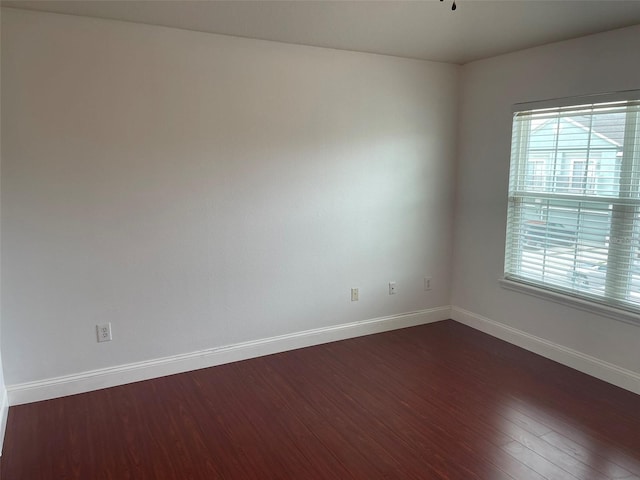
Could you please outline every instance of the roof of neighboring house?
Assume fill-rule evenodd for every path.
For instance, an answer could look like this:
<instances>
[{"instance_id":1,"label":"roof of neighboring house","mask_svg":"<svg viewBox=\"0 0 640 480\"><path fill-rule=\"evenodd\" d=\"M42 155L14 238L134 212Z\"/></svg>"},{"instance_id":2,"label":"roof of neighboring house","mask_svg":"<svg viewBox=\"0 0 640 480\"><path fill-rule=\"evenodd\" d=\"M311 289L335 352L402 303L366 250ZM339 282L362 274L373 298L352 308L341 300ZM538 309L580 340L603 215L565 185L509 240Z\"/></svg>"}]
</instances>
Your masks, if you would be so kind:
<instances>
[{"instance_id":1,"label":"roof of neighboring house","mask_svg":"<svg viewBox=\"0 0 640 480\"><path fill-rule=\"evenodd\" d=\"M609 143L618 147L622 146L624 139L624 129L620 129L620 125L624 125L625 117L625 113L610 113L612 114L591 116L581 115L583 116L561 117L561 120L568 122L582 129L586 132L592 131L596 136ZM558 118L549 118L544 121L535 127L534 130L538 130L549 124L549 122L556 122ZM592 121L591 129L589 126Z\"/></svg>"},{"instance_id":2,"label":"roof of neighboring house","mask_svg":"<svg viewBox=\"0 0 640 480\"><path fill-rule=\"evenodd\" d=\"M620 128L621 123L623 125L625 121L625 113L611 113L613 114L602 115L598 115L591 117L593 120L593 130L597 133L619 145L624 144L624 130ZM589 124L589 117L584 116L580 117L575 117L575 120L586 126Z\"/></svg>"}]
</instances>

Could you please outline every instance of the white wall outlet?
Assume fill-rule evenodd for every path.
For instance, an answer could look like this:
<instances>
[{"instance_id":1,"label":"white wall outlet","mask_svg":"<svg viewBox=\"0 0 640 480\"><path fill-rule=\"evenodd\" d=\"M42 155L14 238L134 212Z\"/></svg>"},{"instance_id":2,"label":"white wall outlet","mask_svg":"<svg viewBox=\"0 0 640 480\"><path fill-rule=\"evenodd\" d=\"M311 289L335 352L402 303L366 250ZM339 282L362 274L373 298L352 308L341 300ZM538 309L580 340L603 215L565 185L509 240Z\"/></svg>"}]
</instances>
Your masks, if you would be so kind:
<instances>
[{"instance_id":1,"label":"white wall outlet","mask_svg":"<svg viewBox=\"0 0 640 480\"><path fill-rule=\"evenodd\" d=\"M96 325L97 337L97 342L106 342L112 340L111 323L109 322L102 324Z\"/></svg>"},{"instance_id":2,"label":"white wall outlet","mask_svg":"<svg viewBox=\"0 0 640 480\"><path fill-rule=\"evenodd\" d=\"M389 282L389 295L393 295L396 294L397 290L396 282Z\"/></svg>"},{"instance_id":3,"label":"white wall outlet","mask_svg":"<svg viewBox=\"0 0 640 480\"><path fill-rule=\"evenodd\" d=\"M357 288L351 288L351 300L352 302L357 301L359 301L359 289Z\"/></svg>"},{"instance_id":4,"label":"white wall outlet","mask_svg":"<svg viewBox=\"0 0 640 480\"><path fill-rule=\"evenodd\" d=\"M432 277L424 277L424 290L426 291L430 291L432 288Z\"/></svg>"}]
</instances>

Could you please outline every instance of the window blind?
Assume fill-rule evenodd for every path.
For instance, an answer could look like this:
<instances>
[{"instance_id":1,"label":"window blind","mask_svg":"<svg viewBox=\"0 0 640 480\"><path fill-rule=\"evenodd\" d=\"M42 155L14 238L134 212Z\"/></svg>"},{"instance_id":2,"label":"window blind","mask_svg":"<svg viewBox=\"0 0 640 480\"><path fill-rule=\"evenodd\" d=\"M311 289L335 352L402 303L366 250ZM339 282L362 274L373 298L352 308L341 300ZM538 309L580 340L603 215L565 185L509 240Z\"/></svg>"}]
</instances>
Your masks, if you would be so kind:
<instances>
[{"instance_id":1,"label":"window blind","mask_svg":"<svg viewBox=\"0 0 640 480\"><path fill-rule=\"evenodd\" d=\"M557 107L515 110L513 121L505 260L505 278L635 312L640 312L640 92L625 92L628 99Z\"/></svg>"}]
</instances>

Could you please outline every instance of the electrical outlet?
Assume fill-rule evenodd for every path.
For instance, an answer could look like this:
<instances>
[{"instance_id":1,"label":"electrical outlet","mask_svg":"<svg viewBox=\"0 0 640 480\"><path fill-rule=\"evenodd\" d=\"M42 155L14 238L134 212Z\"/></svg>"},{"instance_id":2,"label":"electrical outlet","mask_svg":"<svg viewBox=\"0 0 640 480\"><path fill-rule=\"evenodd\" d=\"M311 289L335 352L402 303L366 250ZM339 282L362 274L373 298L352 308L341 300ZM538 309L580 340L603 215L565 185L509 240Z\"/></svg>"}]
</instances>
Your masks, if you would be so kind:
<instances>
[{"instance_id":1,"label":"electrical outlet","mask_svg":"<svg viewBox=\"0 0 640 480\"><path fill-rule=\"evenodd\" d=\"M109 321L108 323L96 325L97 337L97 342L106 342L112 340L111 323Z\"/></svg>"},{"instance_id":2,"label":"electrical outlet","mask_svg":"<svg viewBox=\"0 0 640 480\"><path fill-rule=\"evenodd\" d=\"M424 277L424 290L426 291L430 291L432 288L432 277Z\"/></svg>"},{"instance_id":3,"label":"electrical outlet","mask_svg":"<svg viewBox=\"0 0 640 480\"><path fill-rule=\"evenodd\" d=\"M396 282L389 282L389 295L393 295L397 293L397 289Z\"/></svg>"},{"instance_id":4,"label":"electrical outlet","mask_svg":"<svg viewBox=\"0 0 640 480\"><path fill-rule=\"evenodd\" d=\"M351 288L351 300L352 302L359 301L359 289L357 288Z\"/></svg>"}]
</instances>

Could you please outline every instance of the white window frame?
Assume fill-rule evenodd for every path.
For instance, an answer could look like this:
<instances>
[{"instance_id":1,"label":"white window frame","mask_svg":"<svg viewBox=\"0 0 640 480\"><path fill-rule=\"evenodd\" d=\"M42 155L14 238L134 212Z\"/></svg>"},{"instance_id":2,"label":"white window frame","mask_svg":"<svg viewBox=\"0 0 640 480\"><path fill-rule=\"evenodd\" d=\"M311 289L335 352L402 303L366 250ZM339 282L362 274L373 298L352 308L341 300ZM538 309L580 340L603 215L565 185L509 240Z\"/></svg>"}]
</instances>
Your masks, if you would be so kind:
<instances>
[{"instance_id":1,"label":"white window frame","mask_svg":"<svg viewBox=\"0 0 640 480\"><path fill-rule=\"evenodd\" d=\"M528 164L532 167L531 174L527 173L526 182L531 184L530 188L533 190L543 190L547 182L548 176L547 177L548 158L541 156L536 156L538 157L528 159ZM542 175L537 173L542 172Z\"/></svg>"},{"instance_id":2,"label":"white window frame","mask_svg":"<svg viewBox=\"0 0 640 480\"><path fill-rule=\"evenodd\" d=\"M580 159L570 159L571 167L569 182L569 188L571 191L588 192L593 190L594 166L592 162L585 158ZM579 177L576 174L576 165L581 164Z\"/></svg>"},{"instance_id":3,"label":"white window frame","mask_svg":"<svg viewBox=\"0 0 640 480\"><path fill-rule=\"evenodd\" d=\"M640 218L640 197L637 182L633 191L623 192L612 202L611 241L607 240L607 267L614 275L607 275L604 299L597 299L581 295L579 291L573 291L525 278L519 278L511 273L513 265L522 254L514 251L513 232L508 229L505 256L505 274L500 283L506 288L541 297L595 313L635 324L640 323L640 305L631 305L620 301L621 290L629 288L631 271L628 260L632 241L628 241L630 236L635 239L640 228L638 219L630 222L630 218ZM623 101L640 101L640 91L629 91L615 94L527 103L514 106L514 113L546 108L555 108ZM622 174L635 178L639 175L640 159L640 122L638 111L634 106L633 113L627 113L626 137L624 146ZM580 183L586 182L584 195L569 195L575 200L594 201L594 197L588 194L596 192L595 166L585 156L586 165L585 178ZM514 158L525 153L523 134L514 122L512 150L512 163ZM509 199L510 216L514 204L519 201L510 184ZM559 175L548 171L546 181L555 184ZM573 160L571 166L571 176L569 186L575 191L573 174L575 168ZM539 189L532 185L527 194L540 194ZM519 229L523 228L524 220L515 218ZM512 164L510 176L514 174L514 165ZM609 200L597 199L601 204ZM627 270L623 275L619 275L621 270ZM564 196L549 193L549 196ZM631 224L633 232L628 232ZM626 220L619 221L620 216ZM544 202L544 193L541 197Z\"/></svg>"}]
</instances>

